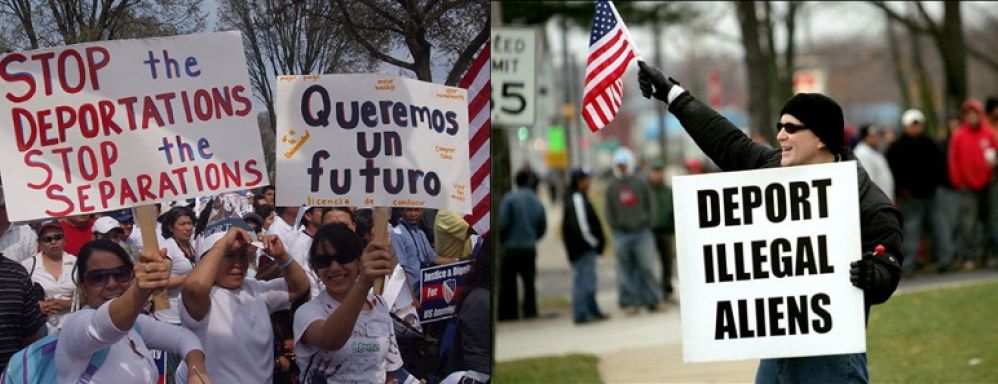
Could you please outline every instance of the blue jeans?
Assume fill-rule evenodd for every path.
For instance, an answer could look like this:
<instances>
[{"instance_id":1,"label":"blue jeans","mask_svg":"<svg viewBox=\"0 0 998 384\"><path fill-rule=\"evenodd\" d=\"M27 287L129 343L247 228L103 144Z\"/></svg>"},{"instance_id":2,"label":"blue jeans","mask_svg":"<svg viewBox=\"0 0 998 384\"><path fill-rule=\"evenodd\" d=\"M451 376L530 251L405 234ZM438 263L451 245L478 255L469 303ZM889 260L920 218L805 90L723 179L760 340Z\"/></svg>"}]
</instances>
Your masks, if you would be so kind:
<instances>
[{"instance_id":1,"label":"blue jeans","mask_svg":"<svg viewBox=\"0 0 998 384\"><path fill-rule=\"evenodd\" d=\"M761 360L756 374L755 383L759 384L780 383L869 383L869 374L867 368L867 358L865 353L791 358L765 359Z\"/></svg>"},{"instance_id":2,"label":"blue jeans","mask_svg":"<svg viewBox=\"0 0 998 384\"><path fill-rule=\"evenodd\" d=\"M597 256L594 250L590 250L584 252L580 258L572 262L573 276L572 308L573 318L574 322L578 323L587 321L602 314L597 305L595 298L597 283L597 278L595 267Z\"/></svg>"},{"instance_id":3,"label":"blue jeans","mask_svg":"<svg viewBox=\"0 0 998 384\"><path fill-rule=\"evenodd\" d=\"M653 273L656 269L655 262L657 255L653 236L650 228L638 231L632 232L613 231L614 245L618 269L617 278L619 293L618 301L621 308L631 308L643 306L654 309L661 297L660 286Z\"/></svg>"},{"instance_id":4,"label":"blue jeans","mask_svg":"<svg viewBox=\"0 0 998 384\"><path fill-rule=\"evenodd\" d=\"M937 193L936 197L923 199L904 197L899 199L900 209L902 213L904 233L903 242L903 251L904 259L902 269L905 274L913 273L917 265L917 259L922 230L927 221L931 220L932 237L934 246L933 253L937 267L946 266L951 263L953 254L952 243L952 229L945 211L941 211L940 203L946 200L950 196Z\"/></svg>"}]
</instances>

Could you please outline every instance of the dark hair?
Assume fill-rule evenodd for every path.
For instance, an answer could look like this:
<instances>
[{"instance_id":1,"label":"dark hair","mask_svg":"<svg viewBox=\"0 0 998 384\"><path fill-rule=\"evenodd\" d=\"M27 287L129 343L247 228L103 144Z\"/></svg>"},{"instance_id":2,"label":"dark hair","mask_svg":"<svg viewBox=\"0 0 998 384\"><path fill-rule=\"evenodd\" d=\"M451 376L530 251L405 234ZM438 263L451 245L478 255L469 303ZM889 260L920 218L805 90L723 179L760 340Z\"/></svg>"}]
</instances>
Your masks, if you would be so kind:
<instances>
[{"instance_id":1,"label":"dark hair","mask_svg":"<svg viewBox=\"0 0 998 384\"><path fill-rule=\"evenodd\" d=\"M998 100L995 96L991 96L986 99L985 106L985 113L990 113L996 108L998 108Z\"/></svg>"},{"instance_id":2,"label":"dark hair","mask_svg":"<svg viewBox=\"0 0 998 384\"><path fill-rule=\"evenodd\" d=\"M161 224L162 234L165 239L169 239L173 237L172 226L178 221L180 217L186 216L190 218L192 222L192 224L197 221L197 217L192 209L181 206L179 207L175 207L169 210L164 216Z\"/></svg>"},{"instance_id":3,"label":"dark hair","mask_svg":"<svg viewBox=\"0 0 998 384\"><path fill-rule=\"evenodd\" d=\"M271 205L267 204L263 204L254 208L254 212L258 215L265 221L271 213L275 212L275 208Z\"/></svg>"},{"instance_id":4,"label":"dark hair","mask_svg":"<svg viewBox=\"0 0 998 384\"><path fill-rule=\"evenodd\" d=\"M116 255L130 269L134 267L134 264L126 251L118 244L109 240L93 240L83 245L78 255L75 267L76 272L74 275L75 284L79 286L83 282L83 278L87 271L87 266L89 259L95 251L102 251L109 252Z\"/></svg>"},{"instance_id":5,"label":"dark hair","mask_svg":"<svg viewBox=\"0 0 998 384\"><path fill-rule=\"evenodd\" d=\"M532 181L532 175L529 171L525 169L520 169L515 175L515 185L518 187L523 187L530 186Z\"/></svg>"},{"instance_id":6,"label":"dark hair","mask_svg":"<svg viewBox=\"0 0 998 384\"><path fill-rule=\"evenodd\" d=\"M356 234L363 240L365 235L371 233L373 226L373 209L359 209L353 213L353 219L355 226Z\"/></svg>"},{"instance_id":7,"label":"dark hair","mask_svg":"<svg viewBox=\"0 0 998 384\"><path fill-rule=\"evenodd\" d=\"M354 217L354 213L350 208L341 206L339 207L328 207L323 209L323 217L324 217L326 213L333 211L339 211L347 213L350 217L351 218L351 222L355 224L356 227L356 221Z\"/></svg>"},{"instance_id":8,"label":"dark hair","mask_svg":"<svg viewBox=\"0 0 998 384\"><path fill-rule=\"evenodd\" d=\"M278 206L274 208L275 210L275 214L278 216L283 216L283 213L289 208L291 208L292 207Z\"/></svg>"},{"instance_id":9,"label":"dark hair","mask_svg":"<svg viewBox=\"0 0 998 384\"><path fill-rule=\"evenodd\" d=\"M455 313L459 313L466 297L476 288L482 288L491 290L492 281L491 258L491 233L481 238L480 243L472 256L473 259L471 268L464 276L464 286L457 304Z\"/></svg>"},{"instance_id":10,"label":"dark hair","mask_svg":"<svg viewBox=\"0 0 998 384\"><path fill-rule=\"evenodd\" d=\"M345 254L352 255L359 258L363 250L363 245L360 237L345 225L340 223L322 225L313 237L313 241L308 254L310 267L315 272L314 266L316 263L314 259L318 250L320 243L327 242L335 248L337 254Z\"/></svg>"}]
</instances>

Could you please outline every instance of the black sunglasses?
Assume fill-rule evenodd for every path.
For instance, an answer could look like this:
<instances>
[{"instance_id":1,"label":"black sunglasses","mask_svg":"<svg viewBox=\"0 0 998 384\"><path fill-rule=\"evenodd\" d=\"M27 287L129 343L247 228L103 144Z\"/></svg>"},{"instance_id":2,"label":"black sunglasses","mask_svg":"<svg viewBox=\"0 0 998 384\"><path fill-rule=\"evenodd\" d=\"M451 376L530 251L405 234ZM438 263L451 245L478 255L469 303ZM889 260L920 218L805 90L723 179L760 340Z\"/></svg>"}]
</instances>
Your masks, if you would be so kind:
<instances>
[{"instance_id":1,"label":"black sunglasses","mask_svg":"<svg viewBox=\"0 0 998 384\"><path fill-rule=\"evenodd\" d=\"M318 254L313 256L313 267L316 269L328 268L332 263L334 261L342 265L352 262L358 259L358 255L353 255L339 253L335 254Z\"/></svg>"},{"instance_id":2,"label":"black sunglasses","mask_svg":"<svg viewBox=\"0 0 998 384\"><path fill-rule=\"evenodd\" d=\"M784 129L790 134L796 133L798 131L803 129L807 129L805 126L792 123L779 123L779 121L776 125L777 131Z\"/></svg>"},{"instance_id":3,"label":"black sunglasses","mask_svg":"<svg viewBox=\"0 0 998 384\"><path fill-rule=\"evenodd\" d=\"M45 243L59 241L64 239L64 235L60 234L57 235L47 236L39 238L39 241Z\"/></svg>"},{"instance_id":4,"label":"black sunglasses","mask_svg":"<svg viewBox=\"0 0 998 384\"><path fill-rule=\"evenodd\" d=\"M105 286L108 282L110 278L114 278L115 281L121 284L131 281L134 276L133 269L125 265L123 265L118 267L109 269L100 269L88 271L85 275L84 279L87 284L93 287L99 288Z\"/></svg>"}]
</instances>

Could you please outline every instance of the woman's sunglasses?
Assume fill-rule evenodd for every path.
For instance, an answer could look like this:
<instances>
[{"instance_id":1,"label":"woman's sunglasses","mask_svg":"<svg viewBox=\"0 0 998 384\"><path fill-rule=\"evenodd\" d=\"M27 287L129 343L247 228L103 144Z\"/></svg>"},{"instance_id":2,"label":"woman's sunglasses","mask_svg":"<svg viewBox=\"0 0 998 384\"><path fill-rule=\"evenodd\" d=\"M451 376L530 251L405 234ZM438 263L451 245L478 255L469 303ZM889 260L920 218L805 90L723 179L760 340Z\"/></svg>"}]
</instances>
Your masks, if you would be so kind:
<instances>
[{"instance_id":1,"label":"woman's sunglasses","mask_svg":"<svg viewBox=\"0 0 998 384\"><path fill-rule=\"evenodd\" d=\"M336 254L320 254L313 256L314 269L320 269L329 267L332 264L333 260L342 265L355 261L358 257L358 255Z\"/></svg>"},{"instance_id":2,"label":"woman's sunglasses","mask_svg":"<svg viewBox=\"0 0 998 384\"><path fill-rule=\"evenodd\" d=\"M778 123L776 124L777 132L782 129L785 129L789 134L793 134L800 130L807 129L805 126L792 123Z\"/></svg>"},{"instance_id":3,"label":"woman's sunglasses","mask_svg":"<svg viewBox=\"0 0 998 384\"><path fill-rule=\"evenodd\" d=\"M126 265L123 265L118 267L109 269L98 269L85 272L84 281L89 285L96 288L104 287L108 282L110 277L120 284L123 284L131 281L134 276L133 269Z\"/></svg>"},{"instance_id":4,"label":"woman's sunglasses","mask_svg":"<svg viewBox=\"0 0 998 384\"><path fill-rule=\"evenodd\" d=\"M56 235L47 236L39 238L39 240L43 243L55 242L60 241L64 239L64 235L60 234Z\"/></svg>"}]
</instances>

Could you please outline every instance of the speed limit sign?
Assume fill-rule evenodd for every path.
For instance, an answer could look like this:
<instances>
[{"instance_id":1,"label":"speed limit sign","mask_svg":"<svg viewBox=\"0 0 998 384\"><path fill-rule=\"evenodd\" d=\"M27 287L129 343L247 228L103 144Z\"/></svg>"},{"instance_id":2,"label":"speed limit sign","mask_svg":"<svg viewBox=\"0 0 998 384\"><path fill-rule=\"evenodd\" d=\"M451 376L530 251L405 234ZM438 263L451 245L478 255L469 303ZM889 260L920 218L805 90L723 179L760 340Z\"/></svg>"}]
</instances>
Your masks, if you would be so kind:
<instances>
[{"instance_id":1,"label":"speed limit sign","mask_svg":"<svg viewBox=\"0 0 998 384\"><path fill-rule=\"evenodd\" d=\"M491 53L492 67L492 122L499 125L516 127L533 125L535 118L536 88L535 70L536 30L529 28L493 28L491 33L492 43Z\"/></svg>"}]
</instances>

